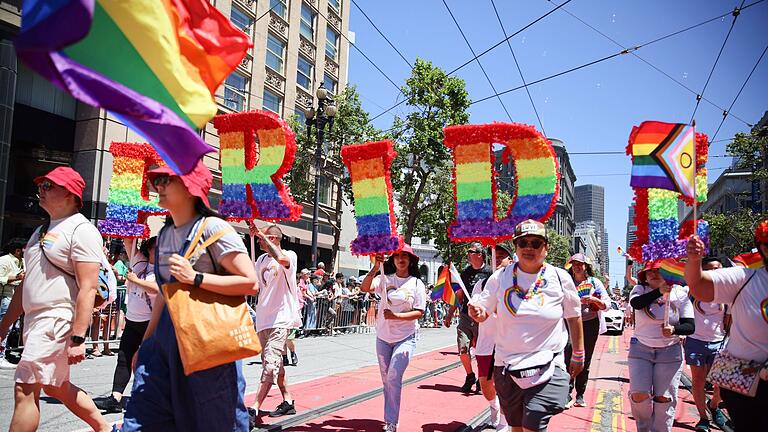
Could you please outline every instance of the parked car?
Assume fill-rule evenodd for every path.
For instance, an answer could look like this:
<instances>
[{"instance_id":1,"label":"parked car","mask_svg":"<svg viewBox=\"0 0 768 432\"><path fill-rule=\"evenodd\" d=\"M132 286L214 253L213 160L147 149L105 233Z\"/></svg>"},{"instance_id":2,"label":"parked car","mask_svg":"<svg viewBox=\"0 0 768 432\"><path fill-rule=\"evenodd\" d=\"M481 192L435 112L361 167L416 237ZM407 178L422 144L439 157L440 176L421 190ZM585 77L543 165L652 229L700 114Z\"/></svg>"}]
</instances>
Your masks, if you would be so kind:
<instances>
[{"instance_id":1,"label":"parked car","mask_svg":"<svg viewBox=\"0 0 768 432\"><path fill-rule=\"evenodd\" d=\"M616 301L611 300L609 306L603 313L603 317L605 320L608 333L609 332L620 335L623 333L624 325L624 318L625 312L621 309Z\"/></svg>"}]
</instances>

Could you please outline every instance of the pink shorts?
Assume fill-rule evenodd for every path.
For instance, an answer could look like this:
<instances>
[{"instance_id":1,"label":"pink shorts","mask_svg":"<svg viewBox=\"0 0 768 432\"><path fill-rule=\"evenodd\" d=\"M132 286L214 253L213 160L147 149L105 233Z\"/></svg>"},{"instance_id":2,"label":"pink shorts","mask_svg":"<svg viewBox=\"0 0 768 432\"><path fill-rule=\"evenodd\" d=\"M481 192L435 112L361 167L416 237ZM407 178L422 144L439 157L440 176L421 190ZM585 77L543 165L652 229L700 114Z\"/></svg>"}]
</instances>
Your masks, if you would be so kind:
<instances>
[{"instance_id":1,"label":"pink shorts","mask_svg":"<svg viewBox=\"0 0 768 432\"><path fill-rule=\"evenodd\" d=\"M478 377L484 377L488 379L492 379L494 362L494 355L493 354L489 355L476 355L476 359L478 367Z\"/></svg>"},{"instance_id":2,"label":"pink shorts","mask_svg":"<svg viewBox=\"0 0 768 432\"><path fill-rule=\"evenodd\" d=\"M16 367L15 382L19 383L48 385L58 387L69 381L70 373L67 350L69 336L71 331L71 323L69 319L54 317L44 317L24 321L24 349L20 361Z\"/></svg>"}]
</instances>

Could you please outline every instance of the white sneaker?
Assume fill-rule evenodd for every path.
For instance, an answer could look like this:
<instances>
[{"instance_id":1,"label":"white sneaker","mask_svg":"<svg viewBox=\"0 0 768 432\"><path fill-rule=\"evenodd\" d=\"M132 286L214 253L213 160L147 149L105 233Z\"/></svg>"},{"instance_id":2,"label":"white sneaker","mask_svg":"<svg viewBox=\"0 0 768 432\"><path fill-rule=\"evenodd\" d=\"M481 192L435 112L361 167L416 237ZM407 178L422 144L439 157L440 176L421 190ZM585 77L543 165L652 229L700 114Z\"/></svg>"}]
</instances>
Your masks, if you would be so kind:
<instances>
[{"instance_id":1,"label":"white sneaker","mask_svg":"<svg viewBox=\"0 0 768 432\"><path fill-rule=\"evenodd\" d=\"M493 407L490 407L490 417L489 422L491 426L495 428L499 425L500 419L500 410Z\"/></svg>"},{"instance_id":2,"label":"white sneaker","mask_svg":"<svg viewBox=\"0 0 768 432\"><path fill-rule=\"evenodd\" d=\"M396 432L397 426L396 424L386 422L383 431L386 432Z\"/></svg>"},{"instance_id":3,"label":"white sneaker","mask_svg":"<svg viewBox=\"0 0 768 432\"><path fill-rule=\"evenodd\" d=\"M0 357L0 369L5 370L12 370L16 369L16 365L8 361L3 357Z\"/></svg>"}]
</instances>

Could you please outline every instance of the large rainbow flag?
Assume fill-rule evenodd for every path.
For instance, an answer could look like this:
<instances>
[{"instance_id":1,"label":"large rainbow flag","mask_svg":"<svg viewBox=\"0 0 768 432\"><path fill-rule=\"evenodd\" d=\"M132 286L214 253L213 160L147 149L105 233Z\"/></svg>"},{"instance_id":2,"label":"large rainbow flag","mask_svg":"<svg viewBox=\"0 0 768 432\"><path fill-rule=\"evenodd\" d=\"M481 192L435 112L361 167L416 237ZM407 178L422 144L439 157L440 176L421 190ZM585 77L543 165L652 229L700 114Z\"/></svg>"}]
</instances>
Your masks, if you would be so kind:
<instances>
[{"instance_id":1,"label":"large rainbow flag","mask_svg":"<svg viewBox=\"0 0 768 432\"><path fill-rule=\"evenodd\" d=\"M732 261L737 265L743 267L754 269L759 269L763 267L764 263L762 257L759 252L755 251L738 255L734 257Z\"/></svg>"},{"instance_id":2,"label":"large rainbow flag","mask_svg":"<svg viewBox=\"0 0 768 432\"><path fill-rule=\"evenodd\" d=\"M250 43L246 35L234 27L226 17L205 0L24 0L21 30L15 42L18 55L28 66L82 102L106 109L146 138L170 167L181 174L190 171L204 154L214 150L202 140L197 131L218 111L213 95L220 84L242 60Z\"/></svg>"},{"instance_id":3,"label":"large rainbow flag","mask_svg":"<svg viewBox=\"0 0 768 432\"><path fill-rule=\"evenodd\" d=\"M661 260L661 266L659 270L662 277L670 284L687 285L684 276L685 263L671 258Z\"/></svg>"},{"instance_id":4,"label":"large rainbow flag","mask_svg":"<svg viewBox=\"0 0 768 432\"><path fill-rule=\"evenodd\" d=\"M685 124L677 124L652 121L646 121L633 128L630 138L631 151L633 163L630 186L641 188L658 188L676 191L688 197L695 198L695 179L696 165L694 156L695 148L695 137L694 128Z\"/></svg>"}]
</instances>

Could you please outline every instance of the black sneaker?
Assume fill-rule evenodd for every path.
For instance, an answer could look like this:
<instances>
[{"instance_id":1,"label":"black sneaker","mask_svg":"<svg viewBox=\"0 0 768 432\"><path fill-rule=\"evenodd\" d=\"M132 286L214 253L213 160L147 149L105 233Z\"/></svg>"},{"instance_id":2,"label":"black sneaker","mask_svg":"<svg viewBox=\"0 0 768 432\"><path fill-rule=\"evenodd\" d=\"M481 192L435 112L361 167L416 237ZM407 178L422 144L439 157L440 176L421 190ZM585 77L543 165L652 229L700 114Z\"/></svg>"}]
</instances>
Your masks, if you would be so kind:
<instances>
[{"instance_id":1,"label":"black sneaker","mask_svg":"<svg viewBox=\"0 0 768 432\"><path fill-rule=\"evenodd\" d=\"M293 366L297 366L298 362L298 357L296 353L294 352L291 353L291 358L292 364Z\"/></svg>"},{"instance_id":2,"label":"black sneaker","mask_svg":"<svg viewBox=\"0 0 768 432\"><path fill-rule=\"evenodd\" d=\"M710 432L710 423L708 419L701 418L699 421L695 426L695 431L700 432Z\"/></svg>"},{"instance_id":3,"label":"black sneaker","mask_svg":"<svg viewBox=\"0 0 768 432\"><path fill-rule=\"evenodd\" d=\"M464 385L460 388L462 393L467 393L471 392L473 385L475 385L476 380L475 373L471 373L466 376Z\"/></svg>"},{"instance_id":4,"label":"black sneaker","mask_svg":"<svg viewBox=\"0 0 768 432\"><path fill-rule=\"evenodd\" d=\"M480 384L479 379L475 382L475 393L481 393L481 388Z\"/></svg>"},{"instance_id":5,"label":"black sneaker","mask_svg":"<svg viewBox=\"0 0 768 432\"><path fill-rule=\"evenodd\" d=\"M292 415L296 414L296 409L295 411L294 403L289 403L286 401L282 401L275 410L269 413L269 417L279 417L285 415Z\"/></svg>"},{"instance_id":6,"label":"black sneaker","mask_svg":"<svg viewBox=\"0 0 768 432\"><path fill-rule=\"evenodd\" d=\"M107 414L116 413L123 413L123 408L121 402L116 400L111 394L110 396L104 398L94 399L94 403L99 410L103 411Z\"/></svg>"},{"instance_id":7,"label":"black sneaker","mask_svg":"<svg viewBox=\"0 0 768 432\"><path fill-rule=\"evenodd\" d=\"M283 365L286 366L290 365L290 363L289 359L287 355L283 355Z\"/></svg>"},{"instance_id":8,"label":"black sneaker","mask_svg":"<svg viewBox=\"0 0 768 432\"><path fill-rule=\"evenodd\" d=\"M585 401L583 395L578 395L577 393L575 400L573 404L573 406L578 407L585 407Z\"/></svg>"},{"instance_id":9,"label":"black sneaker","mask_svg":"<svg viewBox=\"0 0 768 432\"><path fill-rule=\"evenodd\" d=\"M254 408L248 407L247 410L249 417L249 430L251 430L255 428L261 422L259 418L259 414Z\"/></svg>"}]
</instances>

